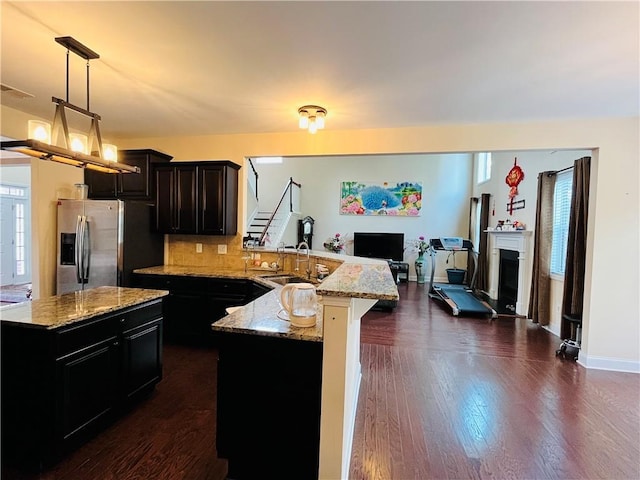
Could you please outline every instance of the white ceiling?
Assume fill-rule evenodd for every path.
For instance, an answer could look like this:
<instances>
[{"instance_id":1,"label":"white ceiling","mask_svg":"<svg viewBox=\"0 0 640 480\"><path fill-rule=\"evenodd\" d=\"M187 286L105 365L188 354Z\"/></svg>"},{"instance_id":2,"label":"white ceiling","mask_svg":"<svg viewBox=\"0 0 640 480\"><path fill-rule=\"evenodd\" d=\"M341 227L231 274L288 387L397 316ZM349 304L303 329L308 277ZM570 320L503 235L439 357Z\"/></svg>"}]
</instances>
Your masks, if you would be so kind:
<instances>
[{"instance_id":1,"label":"white ceiling","mask_svg":"<svg viewBox=\"0 0 640 480\"><path fill-rule=\"evenodd\" d=\"M56 36L71 36L100 54L101 59L91 60L91 110L102 116L101 128L104 139L193 134L284 132L297 130L297 108L305 104L319 104L328 109L327 129L391 128L434 124L502 122L638 115L640 99L639 2L307 2L1 2L1 82L32 94L36 98L19 100L3 92L2 104L45 118L53 118L52 96L65 98L65 48L54 41ZM86 108L85 61L71 53L70 102Z\"/></svg>"}]
</instances>

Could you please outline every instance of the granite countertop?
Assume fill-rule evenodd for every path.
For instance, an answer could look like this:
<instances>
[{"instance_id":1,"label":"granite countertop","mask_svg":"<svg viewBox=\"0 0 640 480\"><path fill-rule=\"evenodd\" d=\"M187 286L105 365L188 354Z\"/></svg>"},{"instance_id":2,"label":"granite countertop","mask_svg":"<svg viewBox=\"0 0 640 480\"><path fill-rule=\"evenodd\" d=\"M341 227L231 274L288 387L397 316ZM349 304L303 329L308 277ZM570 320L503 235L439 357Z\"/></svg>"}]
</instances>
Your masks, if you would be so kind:
<instances>
[{"instance_id":1,"label":"granite countertop","mask_svg":"<svg viewBox=\"0 0 640 480\"><path fill-rule=\"evenodd\" d=\"M25 326L50 329L55 329L101 315L161 298L169 293L168 291L146 289L115 287L104 286L83 291L69 293L0 307L0 321L21 324Z\"/></svg>"},{"instance_id":2,"label":"granite countertop","mask_svg":"<svg viewBox=\"0 0 640 480\"><path fill-rule=\"evenodd\" d=\"M263 271L253 271L245 272L244 269L227 269L218 267L200 266L161 265L157 266L137 269L132 272L139 274L152 275L165 275L184 276L222 278L238 278L242 279L251 278L257 275L268 273L274 274L274 272L266 269Z\"/></svg>"},{"instance_id":3,"label":"granite countertop","mask_svg":"<svg viewBox=\"0 0 640 480\"><path fill-rule=\"evenodd\" d=\"M318 294L333 296L387 300L399 300L397 287L386 261L340 255L344 261L334 272L323 280L317 287ZM277 272L266 270L249 270L245 272L244 269L222 269L218 267L162 265L134 270L134 273L153 275L167 275L226 278L241 278L257 280L264 284L267 275L273 275ZM292 273L279 271L277 275L297 275ZM331 258L338 257L334 253ZM267 282L271 287L274 283Z\"/></svg>"},{"instance_id":4,"label":"granite countertop","mask_svg":"<svg viewBox=\"0 0 640 480\"><path fill-rule=\"evenodd\" d=\"M282 309L279 300L281 286L242 307L212 324L212 330L230 333L240 333L256 335L287 338L295 340L322 342L323 337L322 308L320 304L316 317L316 325L312 327L295 327L287 320L282 319L279 315Z\"/></svg>"},{"instance_id":5,"label":"granite countertop","mask_svg":"<svg viewBox=\"0 0 640 480\"><path fill-rule=\"evenodd\" d=\"M224 269L202 266L179 266L165 265L134 270L137 274L232 278L241 278L250 279L271 287L272 291L251 302L212 324L213 331L271 336L310 341L322 341L323 336L321 302L321 296L330 296L390 300L399 300L397 287L386 261L341 255L327 254L326 258L339 259L344 262L338 267L316 287L320 303L316 326L303 328L292 326L289 321L281 319L278 315L282 307L279 301L281 286L268 280L268 275L274 275L274 271L264 270ZM321 252L310 252L317 258L322 258ZM278 275L296 275L288 272L278 272Z\"/></svg>"},{"instance_id":6,"label":"granite countertop","mask_svg":"<svg viewBox=\"0 0 640 480\"><path fill-rule=\"evenodd\" d=\"M397 286L386 262L376 263L356 263L346 262L339 267L317 287L317 292L322 295L343 297L377 299L382 300L399 300Z\"/></svg>"}]
</instances>

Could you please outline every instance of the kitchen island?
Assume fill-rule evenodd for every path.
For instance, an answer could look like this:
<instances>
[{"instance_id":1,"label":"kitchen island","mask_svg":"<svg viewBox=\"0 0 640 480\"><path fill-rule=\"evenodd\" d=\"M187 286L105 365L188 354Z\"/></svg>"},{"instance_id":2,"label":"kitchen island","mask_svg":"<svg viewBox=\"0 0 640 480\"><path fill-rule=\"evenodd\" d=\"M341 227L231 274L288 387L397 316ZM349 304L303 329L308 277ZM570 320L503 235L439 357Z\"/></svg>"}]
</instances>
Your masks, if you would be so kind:
<instances>
[{"instance_id":1,"label":"kitchen island","mask_svg":"<svg viewBox=\"0 0 640 480\"><path fill-rule=\"evenodd\" d=\"M82 443L116 418L129 406L150 392L162 378L162 304L166 291L112 287L101 287L92 289L0 307L0 320L2 335L2 432L3 462L27 464L37 468L53 463L65 453Z\"/></svg>"}]
</instances>

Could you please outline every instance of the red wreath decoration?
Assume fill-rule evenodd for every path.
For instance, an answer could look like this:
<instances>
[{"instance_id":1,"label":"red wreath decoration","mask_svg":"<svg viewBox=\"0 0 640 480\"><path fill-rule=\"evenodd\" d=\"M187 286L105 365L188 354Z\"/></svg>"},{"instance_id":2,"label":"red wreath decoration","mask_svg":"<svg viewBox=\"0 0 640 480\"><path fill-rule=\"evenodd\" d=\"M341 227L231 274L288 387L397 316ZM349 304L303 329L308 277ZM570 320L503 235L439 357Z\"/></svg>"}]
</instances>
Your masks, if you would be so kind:
<instances>
[{"instance_id":1,"label":"red wreath decoration","mask_svg":"<svg viewBox=\"0 0 640 480\"><path fill-rule=\"evenodd\" d=\"M517 188L519 184L524 178L524 173L520 166L517 165L517 156L514 160L514 165L509 172L505 178L505 182L510 188L509 194L510 202L509 214L512 215L513 211L513 200L516 195L518 195L518 190Z\"/></svg>"}]
</instances>

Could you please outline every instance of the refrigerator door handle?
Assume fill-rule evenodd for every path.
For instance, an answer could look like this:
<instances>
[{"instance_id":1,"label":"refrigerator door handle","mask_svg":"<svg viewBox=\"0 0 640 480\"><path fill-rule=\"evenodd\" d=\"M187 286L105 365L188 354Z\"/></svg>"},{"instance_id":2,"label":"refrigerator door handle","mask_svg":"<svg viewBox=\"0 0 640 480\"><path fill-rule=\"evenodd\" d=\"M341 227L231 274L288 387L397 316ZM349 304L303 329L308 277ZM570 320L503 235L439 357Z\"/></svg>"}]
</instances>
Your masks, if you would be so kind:
<instances>
[{"instance_id":1,"label":"refrigerator door handle","mask_svg":"<svg viewBox=\"0 0 640 480\"><path fill-rule=\"evenodd\" d=\"M77 282L82 283L82 242L83 238L82 231L82 216L78 215L76 222L76 232L74 254L75 258L76 274Z\"/></svg>"},{"instance_id":2,"label":"refrigerator door handle","mask_svg":"<svg viewBox=\"0 0 640 480\"><path fill-rule=\"evenodd\" d=\"M83 283L89 283L90 264L91 252L90 231L89 223L86 216L84 216L83 237Z\"/></svg>"}]
</instances>

